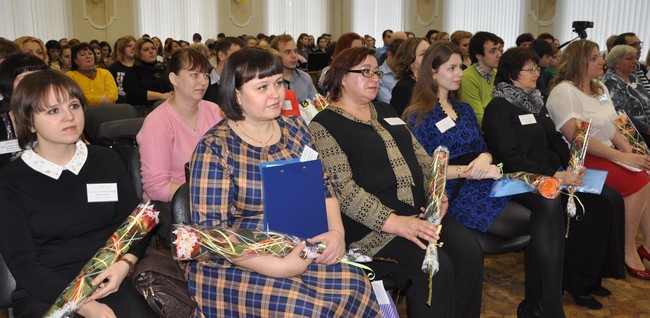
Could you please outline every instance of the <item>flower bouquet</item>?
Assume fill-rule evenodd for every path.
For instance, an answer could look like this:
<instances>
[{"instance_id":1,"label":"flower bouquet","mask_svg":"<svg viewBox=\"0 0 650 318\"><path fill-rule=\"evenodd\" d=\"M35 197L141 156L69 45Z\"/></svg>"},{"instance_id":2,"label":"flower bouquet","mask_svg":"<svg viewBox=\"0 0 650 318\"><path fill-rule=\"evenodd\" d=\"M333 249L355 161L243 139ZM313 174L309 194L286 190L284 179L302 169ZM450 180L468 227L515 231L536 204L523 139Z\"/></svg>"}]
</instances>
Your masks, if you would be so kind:
<instances>
[{"instance_id":1,"label":"flower bouquet","mask_svg":"<svg viewBox=\"0 0 650 318\"><path fill-rule=\"evenodd\" d=\"M138 204L138 206L118 228L98 251L84 266L81 271L77 276L61 294L44 316L48 318L71 317L83 304L85 299L93 293L97 287L92 285L91 281L111 265L120 259L121 256L128 252L132 245L147 235L159 222L158 217L159 212L154 209L152 202Z\"/></svg>"},{"instance_id":2,"label":"flower bouquet","mask_svg":"<svg viewBox=\"0 0 650 318\"><path fill-rule=\"evenodd\" d=\"M494 182L490 192L490 197L498 197L509 196L522 193L534 192L548 199L553 199L560 195L560 184L559 180L553 177L544 176L532 173L524 172L512 173L504 174L501 179Z\"/></svg>"},{"instance_id":3,"label":"flower bouquet","mask_svg":"<svg viewBox=\"0 0 650 318\"><path fill-rule=\"evenodd\" d=\"M427 186L427 206L425 212L425 216L426 220L434 225L440 225L441 220L440 213L441 201L445 191L447 166L449 155L448 149L444 146L439 146L434 151L432 159L433 163ZM433 288L432 283L432 277L439 271L439 261L438 257L437 244L428 244L422 266L422 270L429 273L429 293L427 301L427 305L431 306L432 292ZM438 244L442 246L442 242Z\"/></svg>"},{"instance_id":4,"label":"flower bouquet","mask_svg":"<svg viewBox=\"0 0 650 318\"><path fill-rule=\"evenodd\" d=\"M328 100L320 94L318 93L317 92L313 99L313 104L315 108L319 111L321 111L325 109L329 104Z\"/></svg>"},{"instance_id":5,"label":"flower bouquet","mask_svg":"<svg viewBox=\"0 0 650 318\"><path fill-rule=\"evenodd\" d=\"M618 111L618 117L614 121L615 126L616 126L619 133L624 136L630 145L633 153L642 154L650 154L648 147L641 135L631 121L628 115L622 111Z\"/></svg>"},{"instance_id":6,"label":"flower bouquet","mask_svg":"<svg viewBox=\"0 0 650 318\"><path fill-rule=\"evenodd\" d=\"M589 133L591 122L591 120L588 121L576 120L576 127L570 149L570 157L568 165L568 170L577 174L580 174L584 167L584 162L586 154L589 137ZM567 217L574 217L576 214L576 206L574 200L574 194L577 188L573 186L569 186L568 189L569 196L567 206ZM567 236L568 234L568 225L567 227Z\"/></svg>"}]
</instances>

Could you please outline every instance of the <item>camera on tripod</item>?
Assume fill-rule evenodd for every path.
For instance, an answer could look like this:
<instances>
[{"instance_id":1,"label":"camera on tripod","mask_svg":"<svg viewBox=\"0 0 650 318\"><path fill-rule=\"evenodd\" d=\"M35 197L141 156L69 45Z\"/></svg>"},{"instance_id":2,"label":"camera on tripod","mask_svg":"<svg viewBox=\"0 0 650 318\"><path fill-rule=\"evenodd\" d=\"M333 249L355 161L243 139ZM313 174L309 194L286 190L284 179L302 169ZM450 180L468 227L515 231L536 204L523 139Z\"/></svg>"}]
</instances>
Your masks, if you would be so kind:
<instances>
[{"instance_id":1,"label":"camera on tripod","mask_svg":"<svg viewBox=\"0 0 650 318\"><path fill-rule=\"evenodd\" d=\"M587 36L586 29L589 28L593 28L594 24L593 22L589 21L575 21L572 23L573 31L576 32L581 39L585 39Z\"/></svg>"}]
</instances>

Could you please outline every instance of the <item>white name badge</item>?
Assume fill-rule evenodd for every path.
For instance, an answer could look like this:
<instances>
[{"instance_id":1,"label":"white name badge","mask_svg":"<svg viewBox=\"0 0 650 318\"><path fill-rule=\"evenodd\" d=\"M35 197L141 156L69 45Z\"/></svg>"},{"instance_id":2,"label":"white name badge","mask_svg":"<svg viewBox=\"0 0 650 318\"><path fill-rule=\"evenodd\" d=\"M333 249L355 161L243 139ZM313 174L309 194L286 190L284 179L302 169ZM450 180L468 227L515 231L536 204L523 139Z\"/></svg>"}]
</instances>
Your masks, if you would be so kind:
<instances>
[{"instance_id":1,"label":"white name badge","mask_svg":"<svg viewBox=\"0 0 650 318\"><path fill-rule=\"evenodd\" d=\"M10 139L12 140L1 141L0 144L0 154L14 153L17 152L21 151L17 139Z\"/></svg>"},{"instance_id":2,"label":"white name badge","mask_svg":"<svg viewBox=\"0 0 650 318\"><path fill-rule=\"evenodd\" d=\"M537 123L535 118L533 114L528 114L524 115L518 115L521 125L528 125Z\"/></svg>"},{"instance_id":3,"label":"white name badge","mask_svg":"<svg viewBox=\"0 0 650 318\"><path fill-rule=\"evenodd\" d=\"M444 133L451 128L455 127L455 122L448 116L443 119L439 121L435 124L438 129L439 129L441 133Z\"/></svg>"},{"instance_id":4,"label":"white name badge","mask_svg":"<svg viewBox=\"0 0 650 318\"><path fill-rule=\"evenodd\" d=\"M392 117L390 118L384 118L385 121L392 126L399 125L404 125L406 124L401 118L397 117Z\"/></svg>"},{"instance_id":5,"label":"white name badge","mask_svg":"<svg viewBox=\"0 0 650 318\"><path fill-rule=\"evenodd\" d=\"M118 201L117 183L96 183L94 184L87 184L87 190L88 202L114 202Z\"/></svg>"},{"instance_id":6,"label":"white name badge","mask_svg":"<svg viewBox=\"0 0 650 318\"><path fill-rule=\"evenodd\" d=\"M597 97L597 98L601 104L606 104L608 102L608 98L606 94L602 94L598 96Z\"/></svg>"},{"instance_id":7,"label":"white name badge","mask_svg":"<svg viewBox=\"0 0 650 318\"><path fill-rule=\"evenodd\" d=\"M282 106L282 110L292 110L292 105L290 101L288 100L284 100Z\"/></svg>"}]
</instances>

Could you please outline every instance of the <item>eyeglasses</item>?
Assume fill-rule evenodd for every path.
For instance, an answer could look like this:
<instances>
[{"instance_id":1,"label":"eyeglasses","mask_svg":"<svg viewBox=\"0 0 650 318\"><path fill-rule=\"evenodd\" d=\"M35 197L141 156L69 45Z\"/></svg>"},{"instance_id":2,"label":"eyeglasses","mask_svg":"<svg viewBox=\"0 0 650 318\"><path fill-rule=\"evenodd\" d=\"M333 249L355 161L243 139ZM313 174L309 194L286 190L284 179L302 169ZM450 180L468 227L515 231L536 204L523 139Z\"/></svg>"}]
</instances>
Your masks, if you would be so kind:
<instances>
[{"instance_id":1,"label":"eyeglasses","mask_svg":"<svg viewBox=\"0 0 650 318\"><path fill-rule=\"evenodd\" d=\"M637 48L639 48L643 46L643 42L641 41L638 42L630 43L627 45Z\"/></svg>"},{"instance_id":2,"label":"eyeglasses","mask_svg":"<svg viewBox=\"0 0 650 318\"><path fill-rule=\"evenodd\" d=\"M376 74L379 79L383 78L384 74L384 72L382 71L374 71L370 69L362 69L360 70L349 70L346 72L353 73L358 73L367 78L372 78L374 74L375 76Z\"/></svg>"},{"instance_id":3,"label":"eyeglasses","mask_svg":"<svg viewBox=\"0 0 650 318\"><path fill-rule=\"evenodd\" d=\"M531 74L538 73L540 72L540 68L539 66L535 66L535 67L526 68L521 70L522 71L529 72Z\"/></svg>"}]
</instances>

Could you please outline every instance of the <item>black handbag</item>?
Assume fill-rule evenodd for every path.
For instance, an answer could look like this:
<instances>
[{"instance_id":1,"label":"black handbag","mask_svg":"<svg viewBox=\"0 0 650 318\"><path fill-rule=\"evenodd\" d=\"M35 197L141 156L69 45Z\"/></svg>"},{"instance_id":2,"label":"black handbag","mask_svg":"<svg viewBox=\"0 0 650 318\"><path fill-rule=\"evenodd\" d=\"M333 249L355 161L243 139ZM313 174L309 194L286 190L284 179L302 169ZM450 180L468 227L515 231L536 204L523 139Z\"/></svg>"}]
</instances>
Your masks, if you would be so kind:
<instances>
[{"instance_id":1,"label":"black handbag","mask_svg":"<svg viewBox=\"0 0 650 318\"><path fill-rule=\"evenodd\" d=\"M190 295L185 277L177 262L173 260L170 255L153 248L149 247L142 258L138 261L134 268L134 272L131 277L133 285L137 292L144 296L149 305L159 316L169 318L184 318L191 317L197 305Z\"/></svg>"}]
</instances>

